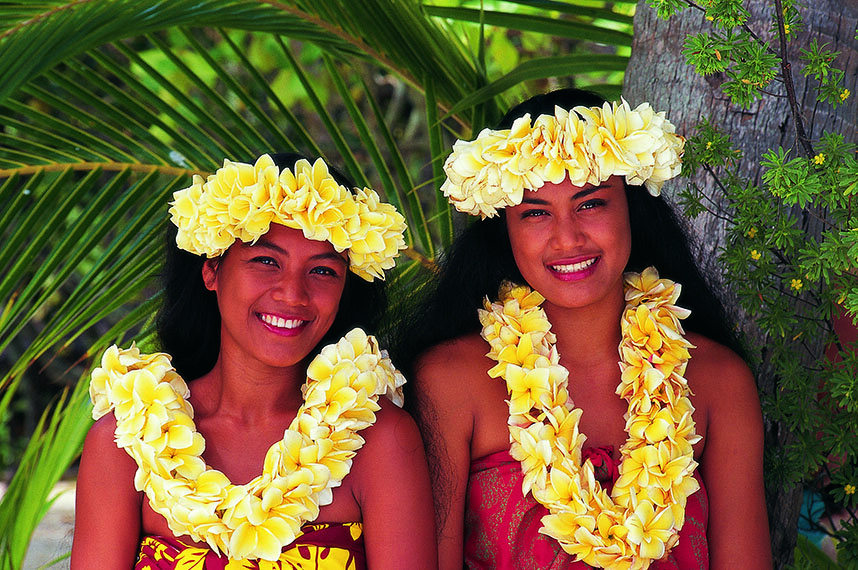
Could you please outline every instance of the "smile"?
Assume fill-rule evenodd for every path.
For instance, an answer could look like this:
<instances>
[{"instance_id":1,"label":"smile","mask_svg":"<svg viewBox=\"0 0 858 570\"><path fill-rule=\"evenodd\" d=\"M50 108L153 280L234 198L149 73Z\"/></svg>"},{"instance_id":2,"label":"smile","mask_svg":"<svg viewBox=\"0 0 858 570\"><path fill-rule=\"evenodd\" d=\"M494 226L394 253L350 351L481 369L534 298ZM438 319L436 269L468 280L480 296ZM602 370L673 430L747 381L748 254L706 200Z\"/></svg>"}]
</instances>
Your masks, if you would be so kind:
<instances>
[{"instance_id":1,"label":"smile","mask_svg":"<svg viewBox=\"0 0 858 570\"><path fill-rule=\"evenodd\" d=\"M266 314L260 314L260 319L267 324L276 328L289 330L296 329L305 324L308 321L297 319L286 319L274 315Z\"/></svg>"},{"instance_id":2,"label":"smile","mask_svg":"<svg viewBox=\"0 0 858 570\"><path fill-rule=\"evenodd\" d=\"M578 263L557 265L550 265L549 268L553 271L564 274L575 273L582 271L593 265L597 261L598 257L594 257Z\"/></svg>"}]
</instances>

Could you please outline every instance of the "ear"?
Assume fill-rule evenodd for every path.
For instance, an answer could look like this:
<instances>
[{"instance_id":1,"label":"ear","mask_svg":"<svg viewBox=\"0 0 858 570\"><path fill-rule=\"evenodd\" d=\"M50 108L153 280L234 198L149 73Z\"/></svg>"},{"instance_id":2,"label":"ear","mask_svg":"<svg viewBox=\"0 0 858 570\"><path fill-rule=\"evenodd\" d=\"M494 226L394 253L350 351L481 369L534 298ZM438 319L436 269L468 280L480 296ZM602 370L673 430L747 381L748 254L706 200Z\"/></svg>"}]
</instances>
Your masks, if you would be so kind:
<instances>
[{"instance_id":1,"label":"ear","mask_svg":"<svg viewBox=\"0 0 858 570\"><path fill-rule=\"evenodd\" d=\"M220 257L210 258L205 260L201 270L202 276L206 289L212 291L216 291L217 283L217 272L218 264Z\"/></svg>"}]
</instances>

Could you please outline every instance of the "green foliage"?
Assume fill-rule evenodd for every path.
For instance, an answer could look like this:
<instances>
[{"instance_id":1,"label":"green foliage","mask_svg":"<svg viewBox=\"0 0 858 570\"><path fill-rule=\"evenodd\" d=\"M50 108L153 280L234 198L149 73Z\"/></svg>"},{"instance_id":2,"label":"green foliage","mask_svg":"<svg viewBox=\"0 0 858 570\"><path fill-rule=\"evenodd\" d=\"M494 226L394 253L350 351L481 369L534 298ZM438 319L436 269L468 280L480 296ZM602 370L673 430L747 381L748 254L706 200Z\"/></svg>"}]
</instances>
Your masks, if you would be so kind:
<instances>
[{"instance_id":1,"label":"green foliage","mask_svg":"<svg viewBox=\"0 0 858 570\"><path fill-rule=\"evenodd\" d=\"M771 373L776 387L762 395L765 417L790 432L789 444L767 450L766 469L770 483L789 486L803 481L825 486L831 502L826 511L841 513L844 521L825 530L837 540L839 561L847 569L858 563L858 536L855 495L858 413L858 347L838 335L838 320L858 316L858 218L855 214L855 196L858 186L855 145L836 132L823 132L816 141L808 138L802 116L794 114L789 119L796 124L796 147L765 150L759 158L762 174L758 185L740 175L742 156L731 147L730 136L711 121L703 119L686 145L685 174L691 177L703 170L714 178L717 196L691 183L680 196L687 214L696 215L707 211L725 221L727 237L720 259L745 315L762 336L753 351L760 367ZM780 58L802 25L800 7L791 1L782 1L782 11L773 18L769 39L752 34L737 0L709 2L704 12L716 29L687 37L682 53L699 74L723 73L729 78L721 87L734 104L744 107L777 91L794 99L791 80L781 72L797 64ZM806 49L800 49L801 72L811 79L818 101L837 107L851 95L843 85L844 72L835 65L838 53L827 50L814 39ZM797 550L796 568L819 568L821 554L804 541Z\"/></svg>"},{"instance_id":2,"label":"green foliage","mask_svg":"<svg viewBox=\"0 0 858 570\"><path fill-rule=\"evenodd\" d=\"M748 19L750 15L743 5L742 0L712 0L708 5L705 12L707 20L711 20L716 28L731 29L743 25Z\"/></svg>"},{"instance_id":3,"label":"green foliage","mask_svg":"<svg viewBox=\"0 0 858 570\"><path fill-rule=\"evenodd\" d=\"M806 64L802 70L803 75L814 77L819 84L818 89L817 100L826 102L834 107L846 101L850 94L849 90L840 85L844 78L844 71L831 65L839 53L820 48L815 37L811 43L810 49L801 49L801 58Z\"/></svg>"},{"instance_id":4,"label":"green foliage","mask_svg":"<svg viewBox=\"0 0 858 570\"><path fill-rule=\"evenodd\" d=\"M698 73L705 75L724 72L728 78L721 87L735 104L746 107L757 98L761 90L767 86L778 76L780 60L769 47L768 43L755 41L751 34L745 30L729 28L723 32L705 32L690 36L686 39L683 51L688 63L696 68Z\"/></svg>"},{"instance_id":5,"label":"green foliage","mask_svg":"<svg viewBox=\"0 0 858 570\"><path fill-rule=\"evenodd\" d=\"M800 536L797 547L796 547L794 564L791 566L791 570L837 570L842 567L832 561L829 556L808 540L807 538Z\"/></svg>"},{"instance_id":6,"label":"green foliage","mask_svg":"<svg viewBox=\"0 0 858 570\"><path fill-rule=\"evenodd\" d=\"M647 0L647 5L656 10L659 18L667 19L686 8L688 4L683 0Z\"/></svg>"},{"instance_id":7,"label":"green foliage","mask_svg":"<svg viewBox=\"0 0 858 570\"><path fill-rule=\"evenodd\" d=\"M837 541L837 554L838 562L842 568L853 569L858 567L858 521L854 518L844 521L841 528L834 534Z\"/></svg>"}]
</instances>

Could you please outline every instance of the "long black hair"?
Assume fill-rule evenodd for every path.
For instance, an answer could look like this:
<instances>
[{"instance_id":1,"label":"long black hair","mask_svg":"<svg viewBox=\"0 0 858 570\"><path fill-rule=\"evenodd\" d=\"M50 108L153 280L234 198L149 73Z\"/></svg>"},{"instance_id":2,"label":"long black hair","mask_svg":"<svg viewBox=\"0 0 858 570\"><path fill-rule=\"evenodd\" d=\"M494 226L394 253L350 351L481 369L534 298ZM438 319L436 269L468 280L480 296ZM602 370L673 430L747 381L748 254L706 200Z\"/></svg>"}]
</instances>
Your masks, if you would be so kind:
<instances>
[{"instance_id":1,"label":"long black hair","mask_svg":"<svg viewBox=\"0 0 858 570\"><path fill-rule=\"evenodd\" d=\"M419 288L407 307L407 314L397 317L398 325L391 336L393 359L408 377L413 377L414 362L422 352L441 342L481 330L477 312L485 297L495 298L502 280L525 283L515 262L507 231L505 217L502 210L500 216L472 222L439 258L439 272ZM692 254L688 234L668 203L660 197L653 197L642 187L625 184L631 228L631 250L626 270L639 272L653 265L661 276L682 284L679 305L692 310L691 316L682 323L686 329L704 335L743 355L743 350L729 319L723 303L708 279L701 272ZM510 128L514 120L529 112L532 121L542 114L554 114L555 105L567 110L577 106L601 106L605 100L591 92L568 88L535 96L509 110L496 127L500 129Z\"/></svg>"},{"instance_id":2,"label":"long black hair","mask_svg":"<svg viewBox=\"0 0 858 570\"><path fill-rule=\"evenodd\" d=\"M166 257L161 276L163 300L157 315L156 325L161 350L171 354L173 366L187 380L198 378L210 371L216 363L220 347L220 332L221 322L216 293L207 289L201 277L205 256L192 254L176 247L177 228L169 222L166 234ZM316 348L334 342L354 327L360 327L369 333L373 333L384 315L387 305L384 284L378 280L369 282L349 270L335 320ZM298 153L277 153L270 156L279 168L292 168L299 159L314 160ZM330 173L338 183L351 190L355 185L340 171L328 165Z\"/></svg>"}]
</instances>

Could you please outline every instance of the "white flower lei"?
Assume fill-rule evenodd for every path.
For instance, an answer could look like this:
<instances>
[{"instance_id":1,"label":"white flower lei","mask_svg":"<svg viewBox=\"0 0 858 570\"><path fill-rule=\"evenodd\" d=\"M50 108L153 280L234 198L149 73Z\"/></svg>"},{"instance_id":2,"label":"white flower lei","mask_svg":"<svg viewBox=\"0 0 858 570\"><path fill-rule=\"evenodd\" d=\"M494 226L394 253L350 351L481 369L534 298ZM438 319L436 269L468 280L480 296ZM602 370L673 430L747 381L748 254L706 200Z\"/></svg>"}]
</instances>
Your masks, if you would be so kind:
<instances>
[{"instance_id":1,"label":"white flower lei","mask_svg":"<svg viewBox=\"0 0 858 570\"><path fill-rule=\"evenodd\" d=\"M168 354L141 354L135 346L123 351L114 345L103 354L101 366L93 371L90 392L94 404L93 417L97 419L113 410L116 417L116 441L139 465L134 479L136 489L145 492L153 509L165 517L173 534L190 536L193 540L207 542L212 549L234 560L250 559L277 560L283 547L295 540L303 523L317 518L321 506L332 502L332 488L339 486L350 470L352 458L365 442L357 432L374 424L378 397L383 394L402 406L401 387L405 381L373 338L356 327L335 344L326 346L307 368L308 382L302 388L304 402L281 441L274 443L266 454L263 473L244 485L233 485L222 472L207 467L202 457L206 441L195 428L187 385L171 366Z\"/></svg>"},{"instance_id":2,"label":"white flower lei","mask_svg":"<svg viewBox=\"0 0 858 570\"><path fill-rule=\"evenodd\" d=\"M545 299L536 291L506 283L501 291L501 303L484 302L487 310L480 310L483 337L492 346L488 355L499 362L488 375L505 378L509 394L511 455L523 465L523 494L530 492L550 513L543 517L541 532L558 540L564 550L587 564L611 569L642 569L665 556L678 541L678 533L684 522L686 499L700 487L693 475L696 465L692 445L701 439L695 433L688 383L683 376L692 346L684 337L680 321L690 313L675 305L681 286L659 277L654 267L639 273L625 274L626 307L621 320L622 340L619 347L621 379L616 393L629 402L626 422L627 442L622 446L619 476L609 497L595 478L591 460L582 461L581 449L586 438L578 429L582 410L575 408L567 392L568 371L560 365L551 326L540 303Z\"/></svg>"},{"instance_id":3,"label":"white flower lei","mask_svg":"<svg viewBox=\"0 0 858 570\"><path fill-rule=\"evenodd\" d=\"M194 174L192 186L174 193L174 200L170 209L171 221L178 227L177 246L196 255L219 256L237 239L251 244L268 231L271 223L278 223L302 231L307 239L331 242L337 252L348 251L350 269L365 280L384 279L383 270L391 268L400 250L406 247L403 234L406 228L405 219L391 204L381 202L377 193L370 188L356 189L354 194L336 181L323 160L318 158L312 166L306 159L298 160L293 168L279 169L268 154L259 157L254 165L225 160L222 168L205 179Z\"/></svg>"},{"instance_id":4,"label":"white flower lei","mask_svg":"<svg viewBox=\"0 0 858 570\"><path fill-rule=\"evenodd\" d=\"M555 107L554 115L541 115L532 122L529 113L516 119L510 129L497 130L483 129L474 141L457 141L444 164L446 179L441 189L459 211L486 218L496 215L498 208L520 204L525 190L539 190L546 182L561 183L567 176L573 185L598 184L614 175L623 176L630 185L645 185L651 194L658 195L664 182L680 173L684 138L674 133L675 129L662 112L656 113L647 102L632 109L624 99L601 107L575 107L571 110Z\"/></svg>"}]
</instances>

